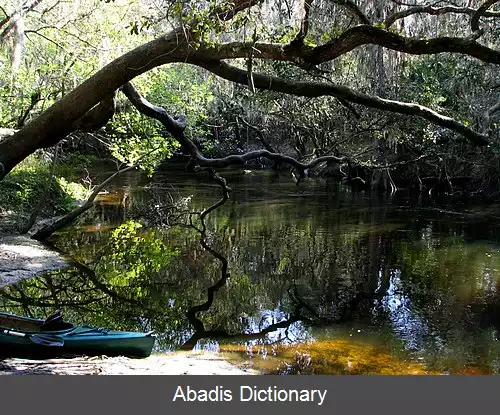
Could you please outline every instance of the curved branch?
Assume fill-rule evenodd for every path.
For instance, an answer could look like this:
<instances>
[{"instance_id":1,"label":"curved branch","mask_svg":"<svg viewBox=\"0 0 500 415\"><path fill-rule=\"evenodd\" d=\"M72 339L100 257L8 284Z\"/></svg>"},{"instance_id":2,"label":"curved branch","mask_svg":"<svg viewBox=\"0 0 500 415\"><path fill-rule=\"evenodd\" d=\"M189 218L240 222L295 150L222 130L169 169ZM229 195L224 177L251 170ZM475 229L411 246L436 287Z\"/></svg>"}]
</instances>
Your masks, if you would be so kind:
<instances>
[{"instance_id":1,"label":"curved branch","mask_svg":"<svg viewBox=\"0 0 500 415\"><path fill-rule=\"evenodd\" d=\"M308 163L303 163L292 157L283 154L271 152L267 150L258 150L252 151L239 155L231 155L221 158L209 158L205 157L192 141L184 135L184 131L176 128L172 128L171 119L165 109L155 106L147 101L135 88L130 82L122 87L122 90L137 110L142 113L160 121L171 135L179 142L192 158L192 163L201 167L222 168L237 164L243 164L251 160L263 157L271 160L289 164L297 169L301 177L305 177L307 170L312 168L320 163L330 161L341 163L345 162L350 163L346 157L325 156L317 158ZM246 80L248 75L246 71L242 71L245 75ZM262 77L262 75L257 76Z\"/></svg>"},{"instance_id":2,"label":"curved branch","mask_svg":"<svg viewBox=\"0 0 500 415\"><path fill-rule=\"evenodd\" d=\"M315 65L327 61L334 59L364 44L374 44L389 49L405 53L417 55L442 53L446 52L463 54L471 56L488 63L500 64L500 52L485 46L472 39L468 39L452 37L440 37L432 39L417 39L403 36L372 26L363 25L349 29L338 37L321 46L314 48L311 52L310 63Z\"/></svg>"},{"instance_id":3,"label":"curved branch","mask_svg":"<svg viewBox=\"0 0 500 415\"><path fill-rule=\"evenodd\" d=\"M167 128L169 132L177 134L183 132L186 127L185 119L181 117L174 118L170 116L164 108L156 106L152 104L144 98L141 95L130 82L129 82L121 87L121 90L137 108L141 108L140 112L147 116L158 120Z\"/></svg>"},{"instance_id":4,"label":"curved branch","mask_svg":"<svg viewBox=\"0 0 500 415\"><path fill-rule=\"evenodd\" d=\"M187 62L200 66L207 65L220 73L218 60L225 59L246 58L254 42L236 42L213 47L202 47L195 51L184 37L183 27L179 27L167 34L140 46L111 62L25 126L15 134L0 143L0 181L4 178L17 164L38 149L53 145L65 137L71 130L72 124L98 103L135 77L163 64L175 62ZM412 54L431 54L450 52L468 55L486 62L500 64L500 52L486 47L471 39L453 38L446 37L427 40L418 40L405 37L377 28L366 25L362 25L349 29L332 41L315 48L303 45L299 48L288 48L280 44L256 43L256 58L287 61L310 66L331 60L364 44L377 44L386 48ZM420 116L457 130L482 145L486 144L485 137L479 136L464 126L446 118L443 120L440 116L424 107L412 105L402 108L399 103L377 99L375 105L373 97L365 96L342 87L327 86L331 94L339 97L348 96L350 101L378 108ZM239 8L244 5L257 4L257 0L238 1ZM260 88L269 89L269 87L261 84ZM269 77L265 77L266 82L273 81ZM285 94L289 91L281 89Z\"/></svg>"},{"instance_id":5,"label":"curved branch","mask_svg":"<svg viewBox=\"0 0 500 415\"><path fill-rule=\"evenodd\" d=\"M297 82L260 74L253 74L256 89L257 88L276 91L294 95L311 97L332 96L369 107L401 114L418 116L431 122L459 133L476 145L483 146L488 144L488 137L473 130L461 123L421 105L414 103L408 103L390 100L362 93L341 85L312 82ZM242 84L247 84L246 72L220 61L198 62L198 65L225 79Z\"/></svg>"},{"instance_id":6,"label":"curved branch","mask_svg":"<svg viewBox=\"0 0 500 415\"><path fill-rule=\"evenodd\" d=\"M499 1L497 0L486 0L473 14L472 13L470 25L471 23L471 29L473 33L478 33L476 34L481 35L483 31L482 30L479 25L479 19L486 13L488 8L492 6Z\"/></svg>"},{"instance_id":7,"label":"curved branch","mask_svg":"<svg viewBox=\"0 0 500 415\"><path fill-rule=\"evenodd\" d=\"M407 37L370 25L361 25L348 29L340 35L322 45L315 47L304 45L299 46L293 42L288 45L270 43L234 42L222 44L215 49L201 49L189 55L201 59L225 59L246 58L253 45L257 51L255 58L294 62L303 65L314 66L337 58L363 45L372 44L381 46L388 49L414 55L422 55L444 53L456 53L470 56L488 63L500 64L500 52L483 45L473 39L454 37L439 37L431 39L420 39Z\"/></svg>"},{"instance_id":8,"label":"curved branch","mask_svg":"<svg viewBox=\"0 0 500 415\"><path fill-rule=\"evenodd\" d=\"M426 5L427 6L419 6L413 7L394 13L387 17L384 23L386 29L390 27L396 21L403 18L408 17L415 14L428 14L432 15L455 14L466 14L472 16L479 10L468 7L448 6L438 7ZM488 17L500 17L500 12L486 12L481 16Z\"/></svg>"}]
</instances>

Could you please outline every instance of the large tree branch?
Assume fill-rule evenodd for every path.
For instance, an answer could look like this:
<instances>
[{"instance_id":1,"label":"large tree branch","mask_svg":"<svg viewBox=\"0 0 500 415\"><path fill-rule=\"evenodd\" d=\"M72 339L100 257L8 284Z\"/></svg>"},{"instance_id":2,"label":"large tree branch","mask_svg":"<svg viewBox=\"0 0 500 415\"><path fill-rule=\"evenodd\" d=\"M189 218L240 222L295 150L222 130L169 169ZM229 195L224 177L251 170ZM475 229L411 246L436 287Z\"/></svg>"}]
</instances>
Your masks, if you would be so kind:
<instances>
[{"instance_id":1,"label":"large tree branch","mask_svg":"<svg viewBox=\"0 0 500 415\"><path fill-rule=\"evenodd\" d=\"M473 130L461 123L421 105L414 103L408 103L390 100L362 93L341 85L313 82L296 82L260 74L254 74L254 83L256 88L276 91L296 95L309 97L332 96L369 107L401 114L418 116L431 122L459 133L475 144L481 146L488 145L488 137ZM240 84L247 84L246 72L220 61L205 61L198 64L221 77Z\"/></svg>"},{"instance_id":2,"label":"large tree branch","mask_svg":"<svg viewBox=\"0 0 500 415\"><path fill-rule=\"evenodd\" d=\"M126 95L136 108L140 110L141 113L152 118L156 119L162 123L173 136L182 133L186 127L185 117L179 117L175 118L170 116L164 108L156 106L151 103L144 98L130 82L129 82L121 87L122 92Z\"/></svg>"},{"instance_id":3,"label":"large tree branch","mask_svg":"<svg viewBox=\"0 0 500 415\"><path fill-rule=\"evenodd\" d=\"M304 45L298 46L295 42L287 45L269 43L235 42L223 44L217 47L216 52L212 49L201 49L190 55L197 55L201 58L214 58L223 59L246 58L252 46L259 52L255 54L255 58L287 61L312 66L335 59L363 45L372 44L381 46L385 48L409 54L418 55L445 53L455 53L467 55L489 63L500 64L500 52L485 46L472 39L453 37L440 37L432 39L420 39L407 37L376 27L368 25L360 25L347 30L337 37L322 45L315 47Z\"/></svg>"},{"instance_id":4,"label":"large tree branch","mask_svg":"<svg viewBox=\"0 0 500 415\"><path fill-rule=\"evenodd\" d=\"M468 7L448 6L438 7L427 5L419 6L411 7L407 9L394 13L388 16L384 22L386 29L390 27L397 20L417 14L443 15L444 14L466 14L472 16L479 10ZM481 16L486 17L500 17L500 12L491 11L493 12L486 12Z\"/></svg>"},{"instance_id":5,"label":"large tree branch","mask_svg":"<svg viewBox=\"0 0 500 415\"><path fill-rule=\"evenodd\" d=\"M500 64L500 52L496 50L486 47L474 40L454 37L440 37L432 39L422 39L410 38L375 27L366 25L350 28L338 37L321 46L314 48L311 52L310 63L317 64L334 59L364 44L374 44L389 49L405 53L417 55L442 53L446 52L464 54L468 55L489 63Z\"/></svg>"}]
</instances>

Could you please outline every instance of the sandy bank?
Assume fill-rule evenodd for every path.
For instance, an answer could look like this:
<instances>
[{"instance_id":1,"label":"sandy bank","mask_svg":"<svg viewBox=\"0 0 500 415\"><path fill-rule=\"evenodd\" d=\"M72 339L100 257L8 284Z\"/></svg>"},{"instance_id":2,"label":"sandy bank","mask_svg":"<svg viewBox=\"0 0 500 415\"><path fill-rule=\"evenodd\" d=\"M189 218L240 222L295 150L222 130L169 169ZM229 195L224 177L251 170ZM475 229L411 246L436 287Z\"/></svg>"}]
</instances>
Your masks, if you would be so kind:
<instances>
[{"instance_id":1,"label":"sandy bank","mask_svg":"<svg viewBox=\"0 0 500 415\"><path fill-rule=\"evenodd\" d=\"M35 360L12 358L0 360L0 375L45 375L49 374L60 375L253 375L259 373L245 365L234 365L223 359L218 354L207 352L175 352L166 354L155 354L145 359L131 359L124 357L81 357L61 359Z\"/></svg>"},{"instance_id":2,"label":"sandy bank","mask_svg":"<svg viewBox=\"0 0 500 415\"><path fill-rule=\"evenodd\" d=\"M42 244L25 236L7 236L0 239L0 288L40 274L62 268L67 267L68 263L57 253L48 249Z\"/></svg>"}]
</instances>

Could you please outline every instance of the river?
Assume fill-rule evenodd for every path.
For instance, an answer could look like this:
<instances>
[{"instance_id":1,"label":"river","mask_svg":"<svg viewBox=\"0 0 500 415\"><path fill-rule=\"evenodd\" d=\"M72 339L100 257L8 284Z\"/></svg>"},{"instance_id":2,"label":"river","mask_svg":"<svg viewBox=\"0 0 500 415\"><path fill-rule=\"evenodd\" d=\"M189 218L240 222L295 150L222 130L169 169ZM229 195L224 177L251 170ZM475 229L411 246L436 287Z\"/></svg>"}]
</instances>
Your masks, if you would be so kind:
<instances>
[{"instance_id":1,"label":"river","mask_svg":"<svg viewBox=\"0 0 500 415\"><path fill-rule=\"evenodd\" d=\"M210 309L197 314L211 338L201 338L194 348L215 351L236 362L251 361L255 368L274 374L496 374L500 372L498 331L500 327L500 209L495 205L482 205L397 194L391 196L351 191L328 180L304 181L297 187L289 175L255 171L222 171L232 189L231 200L207 216L208 244L228 260L230 277L216 293ZM123 176L99 198L98 204L74 225L55 235L50 242L80 265L8 286L0 295L2 310L42 318L61 306L68 320L115 329L156 331L157 337L156 352L163 353L177 349L193 335L193 327L186 315L188 309L207 301L207 289L221 279L220 262L200 246L199 233L188 226L182 211L204 209L220 198L220 188L204 176L188 174L178 168L154 176L154 182L136 171ZM90 176L107 177L107 168L95 167Z\"/></svg>"}]
</instances>

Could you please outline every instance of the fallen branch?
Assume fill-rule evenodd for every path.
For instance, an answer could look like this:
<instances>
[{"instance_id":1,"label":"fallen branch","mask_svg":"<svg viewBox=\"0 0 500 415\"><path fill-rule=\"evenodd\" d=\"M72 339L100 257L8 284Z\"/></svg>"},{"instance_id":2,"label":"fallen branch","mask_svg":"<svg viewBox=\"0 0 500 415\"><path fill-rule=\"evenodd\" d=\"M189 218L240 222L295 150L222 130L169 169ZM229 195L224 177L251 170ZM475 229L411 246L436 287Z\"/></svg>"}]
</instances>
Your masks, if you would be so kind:
<instances>
[{"instance_id":1,"label":"fallen branch","mask_svg":"<svg viewBox=\"0 0 500 415\"><path fill-rule=\"evenodd\" d=\"M87 199L84 204L46 226L37 231L31 238L41 241L49 237L58 230L70 224L73 220L92 207L95 199L101 190L118 175L136 168L135 166L129 166L116 172L94 189L92 193Z\"/></svg>"}]
</instances>

